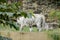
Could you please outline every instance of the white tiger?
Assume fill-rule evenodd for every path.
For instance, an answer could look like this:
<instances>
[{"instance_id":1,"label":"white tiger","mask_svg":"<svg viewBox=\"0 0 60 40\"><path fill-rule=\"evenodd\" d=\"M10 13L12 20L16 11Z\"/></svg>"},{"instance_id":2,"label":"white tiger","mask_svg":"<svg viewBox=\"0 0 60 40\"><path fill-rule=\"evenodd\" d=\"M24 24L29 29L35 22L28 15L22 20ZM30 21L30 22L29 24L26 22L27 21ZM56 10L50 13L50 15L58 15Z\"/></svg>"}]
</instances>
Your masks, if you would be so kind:
<instances>
[{"instance_id":1,"label":"white tiger","mask_svg":"<svg viewBox=\"0 0 60 40\"><path fill-rule=\"evenodd\" d=\"M43 27L44 29L45 23L45 16L41 14L33 14L35 15L30 18L26 18L22 16L22 17L17 18L17 22L20 26L20 31L22 31L24 26L29 26L30 28L30 33L33 29L32 26L35 25L36 25L38 30L41 31L42 29Z\"/></svg>"}]
</instances>

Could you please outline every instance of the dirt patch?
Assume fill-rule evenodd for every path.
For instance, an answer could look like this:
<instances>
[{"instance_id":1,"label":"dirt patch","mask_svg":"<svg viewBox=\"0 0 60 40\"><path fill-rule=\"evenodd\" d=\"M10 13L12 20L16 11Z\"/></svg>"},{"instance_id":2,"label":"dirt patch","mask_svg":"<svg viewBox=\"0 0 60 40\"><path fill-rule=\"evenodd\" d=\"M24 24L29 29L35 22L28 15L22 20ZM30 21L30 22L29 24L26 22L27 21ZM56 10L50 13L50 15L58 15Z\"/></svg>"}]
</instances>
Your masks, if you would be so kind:
<instances>
[{"instance_id":1,"label":"dirt patch","mask_svg":"<svg viewBox=\"0 0 60 40\"><path fill-rule=\"evenodd\" d=\"M52 40L52 39L48 37L48 35L44 32L0 32L0 35L6 37L11 38L13 40Z\"/></svg>"}]
</instances>

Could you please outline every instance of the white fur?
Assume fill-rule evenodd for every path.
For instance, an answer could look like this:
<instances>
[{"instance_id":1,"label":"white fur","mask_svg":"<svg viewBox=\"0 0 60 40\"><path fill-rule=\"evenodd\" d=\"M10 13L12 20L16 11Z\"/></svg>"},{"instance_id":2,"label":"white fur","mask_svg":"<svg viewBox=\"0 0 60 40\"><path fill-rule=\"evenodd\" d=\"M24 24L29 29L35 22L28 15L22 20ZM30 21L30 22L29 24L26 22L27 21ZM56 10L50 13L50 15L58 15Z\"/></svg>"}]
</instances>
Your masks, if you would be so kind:
<instances>
[{"instance_id":1,"label":"white fur","mask_svg":"<svg viewBox=\"0 0 60 40\"><path fill-rule=\"evenodd\" d=\"M31 33L32 29L32 25L37 25L37 30L38 28L40 32L42 29L43 27L44 29L45 23L45 16L41 14L33 14L35 15L31 17L33 18L27 18L21 17L17 18L17 23L19 23L20 27L20 31L22 31L22 28L25 26L29 26L30 27L31 25L30 31ZM40 26L42 25L42 27ZM42 24L41 23L42 21Z\"/></svg>"}]
</instances>

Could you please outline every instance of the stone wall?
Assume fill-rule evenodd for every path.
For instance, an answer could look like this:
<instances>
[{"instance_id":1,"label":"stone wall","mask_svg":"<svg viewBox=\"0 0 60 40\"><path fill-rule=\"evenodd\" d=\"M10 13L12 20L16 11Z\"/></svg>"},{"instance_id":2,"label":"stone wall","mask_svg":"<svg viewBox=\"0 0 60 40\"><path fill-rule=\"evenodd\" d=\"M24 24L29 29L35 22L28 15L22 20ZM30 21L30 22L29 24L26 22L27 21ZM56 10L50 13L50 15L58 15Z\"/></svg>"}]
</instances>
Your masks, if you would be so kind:
<instances>
[{"instance_id":1,"label":"stone wall","mask_svg":"<svg viewBox=\"0 0 60 40\"><path fill-rule=\"evenodd\" d=\"M40 0L40 3L39 0L34 1L30 0L23 0L23 11L28 12L30 11L28 10L32 10L34 14L35 13L41 13L39 12L47 13L51 10L51 6L48 7L48 4L47 0L43 1Z\"/></svg>"}]
</instances>

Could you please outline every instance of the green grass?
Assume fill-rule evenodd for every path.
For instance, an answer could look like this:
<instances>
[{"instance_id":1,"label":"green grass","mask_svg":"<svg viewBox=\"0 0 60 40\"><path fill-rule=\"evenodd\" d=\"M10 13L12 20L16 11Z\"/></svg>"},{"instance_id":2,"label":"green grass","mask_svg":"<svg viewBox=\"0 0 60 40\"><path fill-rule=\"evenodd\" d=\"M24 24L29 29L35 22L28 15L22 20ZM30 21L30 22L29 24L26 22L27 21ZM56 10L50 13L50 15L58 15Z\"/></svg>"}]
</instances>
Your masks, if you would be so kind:
<instances>
[{"instance_id":1,"label":"green grass","mask_svg":"<svg viewBox=\"0 0 60 40\"><path fill-rule=\"evenodd\" d=\"M24 27L23 30L23 32L29 32L29 27ZM36 27L33 27L33 32L38 32Z\"/></svg>"},{"instance_id":2,"label":"green grass","mask_svg":"<svg viewBox=\"0 0 60 40\"><path fill-rule=\"evenodd\" d=\"M56 29L47 31L48 36L52 38L54 39L52 40L60 40L60 28L58 28Z\"/></svg>"},{"instance_id":3,"label":"green grass","mask_svg":"<svg viewBox=\"0 0 60 40\"><path fill-rule=\"evenodd\" d=\"M0 31L18 31L20 30L16 30L12 27L11 29L9 25L6 25L0 24ZM29 27L24 27L22 32L29 32ZM33 27L33 32L37 32L37 28L35 27Z\"/></svg>"},{"instance_id":4,"label":"green grass","mask_svg":"<svg viewBox=\"0 0 60 40\"><path fill-rule=\"evenodd\" d=\"M60 40L60 28L55 29L46 31L44 30L41 32L45 32L49 35L47 36L50 37L54 40ZM10 31L8 32L13 31L14 32L15 31L16 32L20 30L16 30L12 27L11 29L9 25L5 25L5 26L2 24L0 24L0 31ZM24 27L22 32L29 32L29 27ZM36 27L33 27L33 32L38 32Z\"/></svg>"},{"instance_id":5,"label":"green grass","mask_svg":"<svg viewBox=\"0 0 60 40\"><path fill-rule=\"evenodd\" d=\"M11 26L7 25L0 24L0 31L16 31L13 27L11 28L9 27Z\"/></svg>"},{"instance_id":6,"label":"green grass","mask_svg":"<svg viewBox=\"0 0 60 40\"><path fill-rule=\"evenodd\" d=\"M20 31L13 28L13 26L11 29L9 25L6 25L0 24L0 31ZM24 27L22 31L23 32L29 32L29 27ZM36 27L33 27L33 32L38 32Z\"/></svg>"}]
</instances>

